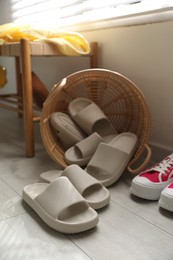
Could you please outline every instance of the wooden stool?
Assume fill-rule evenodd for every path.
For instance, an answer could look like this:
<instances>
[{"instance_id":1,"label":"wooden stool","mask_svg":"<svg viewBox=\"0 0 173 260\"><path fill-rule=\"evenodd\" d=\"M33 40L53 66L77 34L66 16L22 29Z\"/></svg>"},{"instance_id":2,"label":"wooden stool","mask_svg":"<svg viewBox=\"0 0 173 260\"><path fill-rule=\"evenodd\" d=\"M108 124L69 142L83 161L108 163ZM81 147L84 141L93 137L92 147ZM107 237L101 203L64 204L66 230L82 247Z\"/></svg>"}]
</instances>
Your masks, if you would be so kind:
<instances>
[{"instance_id":1,"label":"wooden stool","mask_svg":"<svg viewBox=\"0 0 173 260\"><path fill-rule=\"evenodd\" d=\"M6 94L0 95L0 107L6 109L16 112L23 115L24 123L24 131L26 151L26 157L33 157L35 153L34 142L34 122L40 121L40 116L36 114L33 105L33 84L32 80L36 75L32 73L31 61L31 57L36 56L45 57L49 57L62 56L62 54L57 52L53 46L47 43L37 42L30 42L26 39L22 39L19 43L13 43L7 44L0 46L0 56L11 57L15 57L16 81L17 89L16 93ZM91 42L91 53L84 56L90 58L90 68L97 68L98 46L97 42ZM37 77L35 80L39 80Z\"/></svg>"}]
</instances>

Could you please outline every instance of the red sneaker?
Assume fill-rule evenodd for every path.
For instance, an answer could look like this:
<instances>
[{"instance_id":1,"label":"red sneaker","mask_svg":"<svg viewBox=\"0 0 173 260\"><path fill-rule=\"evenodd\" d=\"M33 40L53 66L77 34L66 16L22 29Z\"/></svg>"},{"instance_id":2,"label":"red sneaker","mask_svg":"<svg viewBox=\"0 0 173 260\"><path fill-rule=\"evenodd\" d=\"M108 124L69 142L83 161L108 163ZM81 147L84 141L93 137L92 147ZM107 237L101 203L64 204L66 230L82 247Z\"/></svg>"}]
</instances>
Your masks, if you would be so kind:
<instances>
[{"instance_id":1,"label":"red sneaker","mask_svg":"<svg viewBox=\"0 0 173 260\"><path fill-rule=\"evenodd\" d=\"M161 194L159 201L159 206L172 212L173 212L173 183L172 183L168 185L161 193Z\"/></svg>"},{"instance_id":2,"label":"red sneaker","mask_svg":"<svg viewBox=\"0 0 173 260\"><path fill-rule=\"evenodd\" d=\"M164 160L157 164L153 167L141 173L132 180L131 191L131 193L137 196L145 199L154 200L159 200L162 190L173 181L173 153L172 153L164 159Z\"/></svg>"}]
</instances>

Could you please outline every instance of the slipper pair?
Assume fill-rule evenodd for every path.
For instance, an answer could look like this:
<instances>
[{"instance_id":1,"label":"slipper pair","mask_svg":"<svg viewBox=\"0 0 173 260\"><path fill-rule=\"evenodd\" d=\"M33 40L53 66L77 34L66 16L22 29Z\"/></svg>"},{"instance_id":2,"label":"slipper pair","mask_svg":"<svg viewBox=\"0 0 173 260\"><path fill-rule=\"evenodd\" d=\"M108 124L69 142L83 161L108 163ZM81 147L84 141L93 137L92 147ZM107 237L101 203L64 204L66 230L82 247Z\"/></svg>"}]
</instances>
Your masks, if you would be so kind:
<instances>
[{"instance_id":1,"label":"slipper pair","mask_svg":"<svg viewBox=\"0 0 173 260\"><path fill-rule=\"evenodd\" d=\"M104 186L109 186L115 182L121 175L127 166L134 153L137 148L138 144L137 136L133 133L129 132L125 132L118 135L106 116L102 111L92 100L85 98L75 98L69 105L68 110L71 117L60 112L56 112L52 114L50 119L52 124L57 130L61 139L66 146L69 147L64 154L64 158L67 164L75 164L86 167L86 171L103 183Z\"/></svg>"},{"instance_id":2,"label":"slipper pair","mask_svg":"<svg viewBox=\"0 0 173 260\"><path fill-rule=\"evenodd\" d=\"M26 186L23 190L23 198L30 206L41 218L47 225L56 230L63 233L77 233L88 230L96 226L99 220L98 213L94 210L106 206L110 200L110 195L108 190L97 180L88 174L77 165L70 165L63 171L49 171L41 174L40 177L51 183L37 183Z\"/></svg>"},{"instance_id":3,"label":"slipper pair","mask_svg":"<svg viewBox=\"0 0 173 260\"><path fill-rule=\"evenodd\" d=\"M118 134L106 116L96 103L89 99L85 98L77 98L70 102L68 107L68 111L69 115L65 114L61 112L55 112L51 115L50 120L51 125L55 128L60 139L66 151L64 155L64 158L67 164L77 164L80 166L86 166L91 159L98 146L102 142L108 143Z\"/></svg>"},{"instance_id":4,"label":"slipper pair","mask_svg":"<svg viewBox=\"0 0 173 260\"><path fill-rule=\"evenodd\" d=\"M76 98L70 103L68 107L68 111L69 115L61 112L55 112L51 114L50 118L50 122L57 132L57 134L63 145L66 150L72 147L69 153L65 154L65 158L67 162L71 161L71 157L72 153L78 158L77 154L82 152L87 153L87 155L83 154L86 156L94 152L89 150L93 143L92 151L96 149L98 141L98 135L100 140L100 141L104 141L108 142L113 139L117 133L116 131L106 116L99 107L98 105L91 100L86 98ZM87 136L87 140L83 143L78 145L81 147L73 147L75 145L86 138ZM81 157L81 162L79 165L81 166L85 164L85 157L83 163ZM86 146L87 143L87 147L86 151L81 148ZM97 135L89 137L94 133L97 133Z\"/></svg>"},{"instance_id":5,"label":"slipper pair","mask_svg":"<svg viewBox=\"0 0 173 260\"><path fill-rule=\"evenodd\" d=\"M130 132L126 132L118 135L111 141L108 143L104 143L101 137L96 133L94 133L89 137L76 144L75 146L67 150L65 154L68 155L68 162L72 164L74 163L80 165L81 161L86 163L85 171L101 182L105 187L112 185L122 174L127 166L135 151L137 147L138 143L137 136ZM73 149L77 149L76 150L75 156ZM93 143L91 142L93 138ZM81 158L81 153L83 157Z\"/></svg>"}]
</instances>

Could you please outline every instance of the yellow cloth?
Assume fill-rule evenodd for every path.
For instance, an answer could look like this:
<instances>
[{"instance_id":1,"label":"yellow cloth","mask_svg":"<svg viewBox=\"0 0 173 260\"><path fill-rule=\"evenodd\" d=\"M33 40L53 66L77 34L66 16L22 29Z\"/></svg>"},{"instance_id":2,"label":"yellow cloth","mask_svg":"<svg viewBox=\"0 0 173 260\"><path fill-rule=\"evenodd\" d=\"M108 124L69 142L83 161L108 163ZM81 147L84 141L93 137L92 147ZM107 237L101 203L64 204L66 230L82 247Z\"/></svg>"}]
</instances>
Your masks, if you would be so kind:
<instances>
[{"instance_id":1,"label":"yellow cloth","mask_svg":"<svg viewBox=\"0 0 173 260\"><path fill-rule=\"evenodd\" d=\"M72 56L86 55L90 53L90 46L88 42L80 33L74 32L68 32L52 29L53 30L49 30L35 29L34 27L27 25L19 26L15 24L11 23L7 23L9 24L0 25L0 44L3 44L13 42L17 42L21 40L23 38L27 39L31 41L40 41L49 43L53 44L57 46L58 51L60 51L63 55Z\"/></svg>"}]
</instances>

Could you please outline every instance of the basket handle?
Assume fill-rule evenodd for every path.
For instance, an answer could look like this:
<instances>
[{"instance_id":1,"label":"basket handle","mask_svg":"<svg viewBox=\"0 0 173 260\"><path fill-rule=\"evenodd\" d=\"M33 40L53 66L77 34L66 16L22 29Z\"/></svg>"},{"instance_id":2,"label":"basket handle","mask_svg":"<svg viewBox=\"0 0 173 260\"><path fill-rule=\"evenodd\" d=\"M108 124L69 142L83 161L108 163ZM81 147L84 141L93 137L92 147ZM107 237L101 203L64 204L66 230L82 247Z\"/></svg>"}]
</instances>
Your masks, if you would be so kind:
<instances>
[{"instance_id":1,"label":"basket handle","mask_svg":"<svg viewBox=\"0 0 173 260\"><path fill-rule=\"evenodd\" d=\"M138 156L135 158L129 163L127 168L129 172L133 174L137 174L143 170L148 164L151 158L152 153L151 150L151 149L148 144L144 144L144 149L146 149L147 153L146 157L144 161L138 168L134 169L132 169L133 164L139 159L139 156Z\"/></svg>"}]
</instances>

